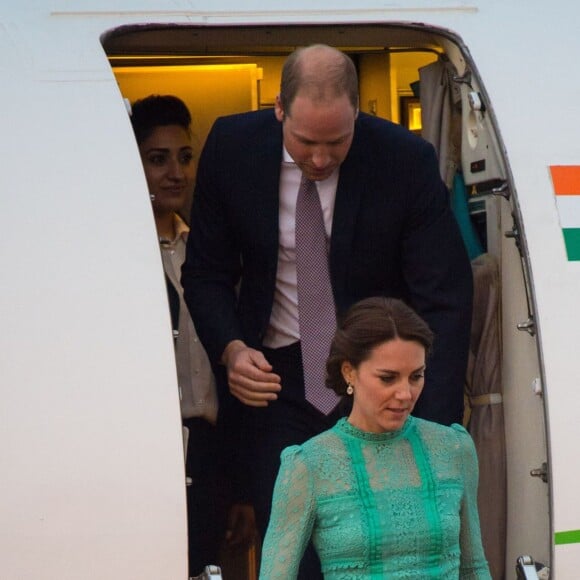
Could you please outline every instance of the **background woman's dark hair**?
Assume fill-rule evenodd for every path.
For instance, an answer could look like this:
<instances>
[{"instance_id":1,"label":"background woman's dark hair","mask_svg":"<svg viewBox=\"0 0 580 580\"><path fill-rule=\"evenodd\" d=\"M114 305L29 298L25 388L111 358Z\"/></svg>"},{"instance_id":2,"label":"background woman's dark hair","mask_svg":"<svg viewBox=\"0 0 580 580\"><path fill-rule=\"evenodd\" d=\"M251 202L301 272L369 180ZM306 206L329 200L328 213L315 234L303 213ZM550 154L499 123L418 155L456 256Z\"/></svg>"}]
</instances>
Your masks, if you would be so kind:
<instances>
[{"instance_id":1,"label":"background woman's dark hair","mask_svg":"<svg viewBox=\"0 0 580 580\"><path fill-rule=\"evenodd\" d=\"M152 95L136 101L131 105L131 121L137 142L139 144L146 140L152 133L156 127L161 126L177 125L189 132L191 123L191 115L187 107L183 101L177 97L172 95Z\"/></svg>"},{"instance_id":2,"label":"background woman's dark hair","mask_svg":"<svg viewBox=\"0 0 580 580\"><path fill-rule=\"evenodd\" d=\"M333 389L339 395L345 395L347 386L342 374L342 365L346 360L355 368L368 359L373 348L385 342L398 338L419 343L425 348L426 356L430 353L434 336L427 324L418 314L401 300L384 297L371 297L358 302L349 309L339 325L332 343L329 357L326 368L327 373L326 386Z\"/></svg>"}]
</instances>

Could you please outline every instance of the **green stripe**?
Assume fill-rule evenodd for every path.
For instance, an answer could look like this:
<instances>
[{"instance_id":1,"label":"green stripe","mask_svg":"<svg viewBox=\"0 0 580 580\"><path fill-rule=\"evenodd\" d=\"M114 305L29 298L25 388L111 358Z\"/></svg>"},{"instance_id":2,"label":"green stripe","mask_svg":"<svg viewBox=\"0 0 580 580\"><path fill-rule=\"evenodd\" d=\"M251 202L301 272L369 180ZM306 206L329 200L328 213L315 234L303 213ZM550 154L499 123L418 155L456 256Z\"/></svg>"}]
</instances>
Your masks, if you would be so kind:
<instances>
[{"instance_id":1,"label":"green stripe","mask_svg":"<svg viewBox=\"0 0 580 580\"><path fill-rule=\"evenodd\" d=\"M571 261L580 261L580 228L563 228L563 233L567 252L568 260Z\"/></svg>"},{"instance_id":2,"label":"green stripe","mask_svg":"<svg viewBox=\"0 0 580 580\"><path fill-rule=\"evenodd\" d=\"M557 545L577 543L580 543L580 530L569 530L571 531L556 532L554 536L556 546Z\"/></svg>"},{"instance_id":3,"label":"green stripe","mask_svg":"<svg viewBox=\"0 0 580 580\"><path fill-rule=\"evenodd\" d=\"M409 439L422 481L423 494L425 514L431 531L430 536L430 546L426 547L429 559L432 567L439 566L445 555L443 552L443 537L442 524L436 500L436 488L435 479L431 465L429 461L428 452L424 443L414 423L409 430Z\"/></svg>"},{"instance_id":4,"label":"green stripe","mask_svg":"<svg viewBox=\"0 0 580 580\"><path fill-rule=\"evenodd\" d=\"M357 481L363 516L366 521L369 537L368 543L369 555L369 562L370 580L382 580L384 576L383 572L382 549L380 540L383 536L383 531L381 526L381 522L375 496L370 483L362 448L361 442L353 437L348 437L344 439L351 459L351 464L354 470Z\"/></svg>"}]
</instances>

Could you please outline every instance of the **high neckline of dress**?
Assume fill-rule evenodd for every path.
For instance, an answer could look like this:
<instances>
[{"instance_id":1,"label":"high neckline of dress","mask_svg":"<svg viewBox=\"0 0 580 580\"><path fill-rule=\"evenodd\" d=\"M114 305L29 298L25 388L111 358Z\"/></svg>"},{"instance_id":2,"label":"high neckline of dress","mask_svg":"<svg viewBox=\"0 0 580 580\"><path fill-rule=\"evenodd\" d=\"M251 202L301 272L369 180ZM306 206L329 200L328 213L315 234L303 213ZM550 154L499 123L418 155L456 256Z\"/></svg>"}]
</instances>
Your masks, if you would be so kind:
<instances>
[{"instance_id":1,"label":"high neckline of dress","mask_svg":"<svg viewBox=\"0 0 580 580\"><path fill-rule=\"evenodd\" d=\"M405 435L413 425L414 419L411 415L407 419L401 429L394 431L380 433L376 433L364 431L349 423L347 416L342 418L337 422L336 427L345 434L364 441L380 442L391 441Z\"/></svg>"}]
</instances>

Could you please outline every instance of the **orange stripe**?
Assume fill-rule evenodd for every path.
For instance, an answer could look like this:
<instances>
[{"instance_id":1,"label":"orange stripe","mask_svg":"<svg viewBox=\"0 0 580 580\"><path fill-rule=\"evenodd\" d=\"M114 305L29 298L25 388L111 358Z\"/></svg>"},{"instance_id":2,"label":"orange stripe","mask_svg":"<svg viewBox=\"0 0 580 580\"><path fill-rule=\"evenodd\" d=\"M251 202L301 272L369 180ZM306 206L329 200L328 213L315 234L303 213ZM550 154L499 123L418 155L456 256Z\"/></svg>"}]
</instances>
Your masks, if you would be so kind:
<instances>
[{"instance_id":1,"label":"orange stripe","mask_svg":"<svg viewBox=\"0 0 580 580\"><path fill-rule=\"evenodd\" d=\"M554 189L556 195L580 195L580 166L577 165L571 166L550 166L550 170Z\"/></svg>"}]
</instances>

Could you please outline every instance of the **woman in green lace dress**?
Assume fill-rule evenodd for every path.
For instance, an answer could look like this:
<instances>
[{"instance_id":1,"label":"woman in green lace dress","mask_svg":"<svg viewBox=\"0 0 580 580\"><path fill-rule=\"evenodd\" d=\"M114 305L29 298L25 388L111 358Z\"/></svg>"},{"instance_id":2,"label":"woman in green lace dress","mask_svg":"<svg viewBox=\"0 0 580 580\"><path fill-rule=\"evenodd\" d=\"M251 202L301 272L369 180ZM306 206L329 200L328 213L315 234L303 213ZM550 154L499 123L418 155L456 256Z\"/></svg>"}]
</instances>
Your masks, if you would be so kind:
<instances>
[{"instance_id":1,"label":"woman in green lace dress","mask_svg":"<svg viewBox=\"0 0 580 580\"><path fill-rule=\"evenodd\" d=\"M468 433L459 424L448 427L410 416L423 387L426 359L434 337L425 322L400 300L379 297L363 300L350 309L336 333L327 365L327 384L339 394L353 397L352 413L329 430L299 446L293 446L284 450L274 493L271 517L263 548L260 579L295 579L304 549L311 538L319 555L325 580L392 579L489 579L490 575L481 542L477 504L478 465L474 445Z\"/></svg>"}]
</instances>

